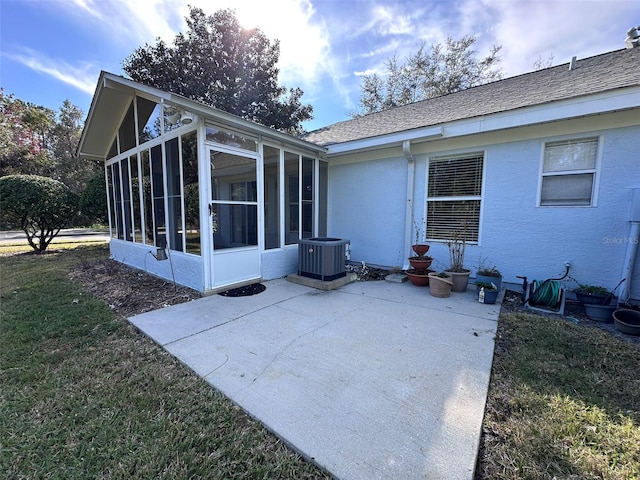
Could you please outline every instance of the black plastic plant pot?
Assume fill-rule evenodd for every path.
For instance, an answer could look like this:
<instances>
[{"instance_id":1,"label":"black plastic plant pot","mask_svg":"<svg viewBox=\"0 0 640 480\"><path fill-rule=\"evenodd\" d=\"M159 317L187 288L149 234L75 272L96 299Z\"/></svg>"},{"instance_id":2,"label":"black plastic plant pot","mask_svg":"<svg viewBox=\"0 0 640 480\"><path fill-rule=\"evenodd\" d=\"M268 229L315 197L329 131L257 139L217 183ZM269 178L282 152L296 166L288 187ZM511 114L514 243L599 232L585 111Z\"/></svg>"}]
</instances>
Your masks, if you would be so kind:
<instances>
[{"instance_id":1,"label":"black plastic plant pot","mask_svg":"<svg viewBox=\"0 0 640 480\"><path fill-rule=\"evenodd\" d=\"M577 300L586 305L599 305L610 304L612 300L617 298L613 295L601 294L596 293L592 293L582 290L575 290Z\"/></svg>"}]
</instances>

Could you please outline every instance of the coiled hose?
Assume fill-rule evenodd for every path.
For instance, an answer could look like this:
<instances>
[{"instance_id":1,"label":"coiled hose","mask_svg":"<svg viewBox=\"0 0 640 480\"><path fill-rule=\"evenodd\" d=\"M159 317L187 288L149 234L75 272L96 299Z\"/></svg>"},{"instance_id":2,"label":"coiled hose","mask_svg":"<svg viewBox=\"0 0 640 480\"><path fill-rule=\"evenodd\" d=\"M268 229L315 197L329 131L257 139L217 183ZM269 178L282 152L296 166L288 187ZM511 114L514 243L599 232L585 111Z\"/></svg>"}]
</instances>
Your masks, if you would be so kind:
<instances>
[{"instance_id":1,"label":"coiled hose","mask_svg":"<svg viewBox=\"0 0 640 480\"><path fill-rule=\"evenodd\" d=\"M554 307L560 303L561 291L562 287L560 281L548 279L543 281L533 280L532 283L532 293L529 299L529 304L533 304L538 305Z\"/></svg>"}]
</instances>

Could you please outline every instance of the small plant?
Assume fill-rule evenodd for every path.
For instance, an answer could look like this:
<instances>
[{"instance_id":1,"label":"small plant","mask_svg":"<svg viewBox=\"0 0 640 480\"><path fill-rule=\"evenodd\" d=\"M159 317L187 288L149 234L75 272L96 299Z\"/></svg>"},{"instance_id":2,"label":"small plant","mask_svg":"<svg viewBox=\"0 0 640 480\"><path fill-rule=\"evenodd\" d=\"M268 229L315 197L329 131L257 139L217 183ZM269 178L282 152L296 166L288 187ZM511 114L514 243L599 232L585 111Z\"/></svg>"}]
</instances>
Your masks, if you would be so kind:
<instances>
[{"instance_id":1,"label":"small plant","mask_svg":"<svg viewBox=\"0 0 640 480\"><path fill-rule=\"evenodd\" d=\"M442 278L450 278L450 275L446 274L448 273L443 272L439 272L437 275L437 277Z\"/></svg>"},{"instance_id":2,"label":"small plant","mask_svg":"<svg viewBox=\"0 0 640 480\"><path fill-rule=\"evenodd\" d=\"M493 283L481 282L475 282L475 284L479 289L483 288L488 291L495 291L497 290L497 286Z\"/></svg>"},{"instance_id":3,"label":"small plant","mask_svg":"<svg viewBox=\"0 0 640 480\"><path fill-rule=\"evenodd\" d=\"M454 231L452 234L452 238L446 243L449 249L451 264L449 271L459 273L465 272L468 270L464 268L464 261L466 242L466 228L461 231Z\"/></svg>"},{"instance_id":4,"label":"small plant","mask_svg":"<svg viewBox=\"0 0 640 480\"><path fill-rule=\"evenodd\" d=\"M502 275L495 265L490 267L489 267L484 264L482 260L481 259L479 266L478 265L477 275L485 276L490 277L501 277Z\"/></svg>"},{"instance_id":5,"label":"small plant","mask_svg":"<svg viewBox=\"0 0 640 480\"><path fill-rule=\"evenodd\" d=\"M591 285L580 284L578 290L583 293L595 295L608 295L612 293L607 288L599 286Z\"/></svg>"},{"instance_id":6,"label":"small plant","mask_svg":"<svg viewBox=\"0 0 640 480\"><path fill-rule=\"evenodd\" d=\"M416 222L414 220L415 239L415 243L416 245L420 244L420 233L421 229L420 225ZM424 219L422 222L422 225L424 225Z\"/></svg>"}]
</instances>

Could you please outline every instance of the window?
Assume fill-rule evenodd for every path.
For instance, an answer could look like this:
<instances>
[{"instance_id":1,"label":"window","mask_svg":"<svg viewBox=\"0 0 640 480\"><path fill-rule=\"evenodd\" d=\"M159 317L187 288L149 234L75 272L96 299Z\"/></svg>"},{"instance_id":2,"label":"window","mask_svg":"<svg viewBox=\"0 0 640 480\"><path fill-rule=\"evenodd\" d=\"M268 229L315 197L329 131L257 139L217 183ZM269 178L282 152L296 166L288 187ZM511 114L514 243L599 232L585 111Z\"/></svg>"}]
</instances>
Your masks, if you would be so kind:
<instances>
[{"instance_id":1,"label":"window","mask_svg":"<svg viewBox=\"0 0 640 480\"><path fill-rule=\"evenodd\" d=\"M280 182L280 150L269 146L264 146L263 150L264 164L264 221L265 249L280 248L280 202L278 186Z\"/></svg>"},{"instance_id":2,"label":"window","mask_svg":"<svg viewBox=\"0 0 640 480\"><path fill-rule=\"evenodd\" d=\"M589 206L593 204L598 144L597 138L545 143L540 194L540 206Z\"/></svg>"},{"instance_id":3,"label":"window","mask_svg":"<svg viewBox=\"0 0 640 480\"><path fill-rule=\"evenodd\" d=\"M153 204L154 228L154 232L155 246L163 248L167 246L166 230L165 225L164 181L162 148L161 145L156 145L151 150L151 180Z\"/></svg>"},{"instance_id":4,"label":"window","mask_svg":"<svg viewBox=\"0 0 640 480\"><path fill-rule=\"evenodd\" d=\"M141 97L136 97L137 101L138 135L139 145L158 137L161 135L161 127L160 123L161 107L158 103L152 101Z\"/></svg>"},{"instance_id":5,"label":"window","mask_svg":"<svg viewBox=\"0 0 640 480\"><path fill-rule=\"evenodd\" d=\"M300 237L299 228L299 192L300 188L299 183L299 155L285 151L284 156L285 180L286 183L285 188L285 229L286 233L285 244L296 244Z\"/></svg>"},{"instance_id":6,"label":"window","mask_svg":"<svg viewBox=\"0 0 640 480\"><path fill-rule=\"evenodd\" d=\"M309 238L313 236L314 218L314 160L311 158L303 157L302 162L302 238Z\"/></svg>"},{"instance_id":7,"label":"window","mask_svg":"<svg viewBox=\"0 0 640 480\"><path fill-rule=\"evenodd\" d=\"M438 157L429 159L428 176L426 233L427 239L438 240L449 240L454 232L466 231L466 241L477 242L479 238L479 230L484 156L481 152L462 156Z\"/></svg>"},{"instance_id":8,"label":"window","mask_svg":"<svg viewBox=\"0 0 640 480\"><path fill-rule=\"evenodd\" d=\"M198 165L197 134L194 132L184 136L183 135L181 141L184 184L184 205L186 233L186 253L201 254L200 233L200 213L199 190Z\"/></svg>"},{"instance_id":9,"label":"window","mask_svg":"<svg viewBox=\"0 0 640 480\"><path fill-rule=\"evenodd\" d=\"M150 154L149 150L143 150L140 155L141 160L142 174L143 197L142 206L144 214L144 244L154 244L154 214L152 199L151 175L150 162Z\"/></svg>"},{"instance_id":10,"label":"window","mask_svg":"<svg viewBox=\"0 0 640 480\"><path fill-rule=\"evenodd\" d=\"M121 124L118 132L119 142L119 152L122 153L135 147L136 145L136 135L134 117L134 112L133 101L129 106L128 110Z\"/></svg>"},{"instance_id":11,"label":"window","mask_svg":"<svg viewBox=\"0 0 640 480\"><path fill-rule=\"evenodd\" d=\"M165 170L167 193L166 191L167 202L168 222L167 231L170 250L183 251L182 200L182 185L180 167L180 162L178 138L173 138L165 143L166 171Z\"/></svg>"},{"instance_id":12,"label":"window","mask_svg":"<svg viewBox=\"0 0 640 480\"><path fill-rule=\"evenodd\" d=\"M131 201L133 212L133 241L139 242L143 241L141 225L140 188L138 162L138 155L136 154L130 157L131 196Z\"/></svg>"},{"instance_id":13,"label":"window","mask_svg":"<svg viewBox=\"0 0 640 480\"><path fill-rule=\"evenodd\" d=\"M207 126L206 129L206 141L214 142L236 148L248 150L253 152L257 152L257 144L256 140L230 130L219 128L221 127Z\"/></svg>"}]
</instances>

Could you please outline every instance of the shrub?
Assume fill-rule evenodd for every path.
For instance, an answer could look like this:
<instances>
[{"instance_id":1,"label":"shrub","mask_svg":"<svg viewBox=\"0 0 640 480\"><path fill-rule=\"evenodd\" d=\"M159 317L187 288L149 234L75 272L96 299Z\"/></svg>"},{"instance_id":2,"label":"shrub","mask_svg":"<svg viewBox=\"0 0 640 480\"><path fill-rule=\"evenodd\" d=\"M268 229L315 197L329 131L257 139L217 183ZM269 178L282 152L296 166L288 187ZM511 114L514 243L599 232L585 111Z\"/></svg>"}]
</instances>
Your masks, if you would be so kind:
<instances>
[{"instance_id":1,"label":"shrub","mask_svg":"<svg viewBox=\"0 0 640 480\"><path fill-rule=\"evenodd\" d=\"M89 181L80 198L80 212L83 217L88 218L92 223L108 224L108 213L106 200L107 198L104 171L100 171Z\"/></svg>"},{"instance_id":2,"label":"shrub","mask_svg":"<svg viewBox=\"0 0 640 480\"><path fill-rule=\"evenodd\" d=\"M0 178L0 215L4 223L20 229L25 232L29 245L38 253L45 251L52 239L58 234L61 229L72 221L78 210L78 197L69 188L59 181L45 177L29 175L11 175Z\"/></svg>"}]
</instances>

